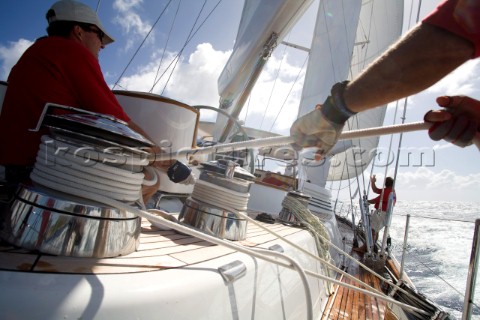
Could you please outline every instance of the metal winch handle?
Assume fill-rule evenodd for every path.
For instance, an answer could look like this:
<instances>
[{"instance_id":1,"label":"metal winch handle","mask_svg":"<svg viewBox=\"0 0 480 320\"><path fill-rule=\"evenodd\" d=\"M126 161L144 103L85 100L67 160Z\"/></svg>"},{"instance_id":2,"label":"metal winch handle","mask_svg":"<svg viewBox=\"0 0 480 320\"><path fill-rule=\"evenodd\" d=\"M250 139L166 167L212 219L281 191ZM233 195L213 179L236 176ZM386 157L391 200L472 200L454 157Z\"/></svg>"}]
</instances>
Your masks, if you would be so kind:
<instances>
[{"instance_id":1,"label":"metal winch handle","mask_svg":"<svg viewBox=\"0 0 480 320\"><path fill-rule=\"evenodd\" d=\"M162 161L171 159L175 159L197 155L207 154L217 152L223 152L255 147L259 148L262 147L286 145L290 145L294 142L293 138L289 136L276 136L278 137L273 137L230 143L213 145L208 147L188 149L181 149L172 153L152 154L152 161ZM355 138L359 138L409 132L429 129L432 124L425 122L416 122L412 123L362 129L347 131L341 133L339 140L347 140ZM480 138L478 134L475 139L475 143L480 150Z\"/></svg>"}]
</instances>

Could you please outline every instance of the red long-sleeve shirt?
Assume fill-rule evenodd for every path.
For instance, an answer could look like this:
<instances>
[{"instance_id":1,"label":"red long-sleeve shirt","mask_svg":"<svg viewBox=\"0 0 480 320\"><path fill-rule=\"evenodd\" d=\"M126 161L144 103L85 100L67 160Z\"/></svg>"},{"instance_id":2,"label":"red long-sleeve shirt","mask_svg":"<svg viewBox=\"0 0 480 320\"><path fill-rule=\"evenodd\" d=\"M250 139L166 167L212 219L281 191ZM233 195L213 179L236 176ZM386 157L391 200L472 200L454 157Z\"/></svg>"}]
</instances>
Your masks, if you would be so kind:
<instances>
[{"instance_id":1,"label":"red long-sleeve shirt","mask_svg":"<svg viewBox=\"0 0 480 320\"><path fill-rule=\"evenodd\" d=\"M108 114L125 121L130 121L105 81L98 61L88 49L75 41L59 37L46 37L38 40L29 48L25 52L13 68L8 78L8 86L0 117L0 165L34 165L41 135L46 133L45 128L36 133L27 130L36 127L40 115L46 103L50 102L79 108L99 113Z\"/></svg>"},{"instance_id":2,"label":"red long-sleeve shirt","mask_svg":"<svg viewBox=\"0 0 480 320\"><path fill-rule=\"evenodd\" d=\"M475 48L474 56L471 58L476 58L480 56L480 0L445 0L429 15L423 19L423 23L431 24L451 32L471 42Z\"/></svg>"},{"instance_id":3,"label":"red long-sleeve shirt","mask_svg":"<svg viewBox=\"0 0 480 320\"><path fill-rule=\"evenodd\" d=\"M396 196L394 191L392 187L388 187L384 188L383 195L383 199L382 196L382 189L377 188L373 182L372 186L372 190L377 194L380 194L376 198L370 199L369 202L373 203L375 209L378 209L380 205L380 201L382 198L382 206L381 211L387 211L388 203L388 198L391 192L394 192L394 205L396 201Z\"/></svg>"}]
</instances>

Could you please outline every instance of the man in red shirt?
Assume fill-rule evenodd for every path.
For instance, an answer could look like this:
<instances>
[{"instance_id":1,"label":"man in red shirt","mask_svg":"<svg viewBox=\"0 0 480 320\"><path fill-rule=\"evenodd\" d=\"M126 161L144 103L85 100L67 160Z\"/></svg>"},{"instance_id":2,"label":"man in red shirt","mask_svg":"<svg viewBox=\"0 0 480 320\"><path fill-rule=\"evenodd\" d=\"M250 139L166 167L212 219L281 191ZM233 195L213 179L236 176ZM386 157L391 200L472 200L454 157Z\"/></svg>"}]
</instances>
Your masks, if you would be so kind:
<instances>
[{"instance_id":1,"label":"man in red shirt","mask_svg":"<svg viewBox=\"0 0 480 320\"><path fill-rule=\"evenodd\" d=\"M99 51L115 40L105 30L96 13L89 7L76 1L62 0L52 5L46 16L49 25L47 29L48 37L41 38L28 48L10 72L7 89L0 118L0 165L5 166L6 181L14 184L27 178L32 167L39 147L40 139L47 131L43 129L39 132L32 132L28 130L35 128L46 103L49 102L83 109L99 113L111 115L128 123L131 128L147 137L144 131L131 121L120 105L105 81L98 60ZM159 184L143 190L144 196L153 194Z\"/></svg>"},{"instance_id":2,"label":"man in red shirt","mask_svg":"<svg viewBox=\"0 0 480 320\"><path fill-rule=\"evenodd\" d=\"M370 223L372 231L373 243L375 244L378 238L379 232L385 225L385 218L388 206L389 196L393 191L394 197L394 205L396 201L396 196L395 192L393 188L394 184L394 179L388 176L385 180L385 186L381 189L376 186L376 178L374 174L371 178L371 185L372 189L378 196L374 198L368 200L368 203L373 204L375 209L374 213L370 217ZM364 243L361 247L353 248L353 250L360 253L364 253L366 250L366 244Z\"/></svg>"}]
</instances>

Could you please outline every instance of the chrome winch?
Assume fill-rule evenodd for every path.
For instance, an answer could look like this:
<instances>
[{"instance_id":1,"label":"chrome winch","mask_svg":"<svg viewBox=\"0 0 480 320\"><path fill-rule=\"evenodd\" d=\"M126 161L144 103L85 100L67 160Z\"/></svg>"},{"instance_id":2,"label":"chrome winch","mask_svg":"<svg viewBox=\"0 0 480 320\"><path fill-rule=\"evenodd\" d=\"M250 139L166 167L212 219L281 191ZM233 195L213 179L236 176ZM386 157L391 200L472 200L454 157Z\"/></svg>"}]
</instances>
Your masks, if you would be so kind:
<instances>
[{"instance_id":1,"label":"chrome winch","mask_svg":"<svg viewBox=\"0 0 480 320\"><path fill-rule=\"evenodd\" d=\"M289 204L289 199L293 199L303 207L308 209L308 204L311 196L302 193L298 191L289 191L285 197L282 203L282 208L279 214L279 221L288 224L292 224L296 225L299 224L299 221L295 215L293 210Z\"/></svg>"},{"instance_id":2,"label":"chrome winch","mask_svg":"<svg viewBox=\"0 0 480 320\"><path fill-rule=\"evenodd\" d=\"M2 239L12 244L28 250L38 251L47 254L76 257L110 257L128 254L135 251L139 244L140 224L140 219L132 213L102 205L98 203L59 192L37 185L22 185L17 193L14 201L9 211L4 213L0 235Z\"/></svg>"},{"instance_id":3,"label":"chrome winch","mask_svg":"<svg viewBox=\"0 0 480 320\"><path fill-rule=\"evenodd\" d=\"M255 176L244 169L238 166L235 162L227 160L219 160L202 163L203 169L194 187L192 195L186 200L179 216L179 221L206 233L217 237L229 240L242 240L246 239L247 221L235 212L242 212L246 214L250 187Z\"/></svg>"},{"instance_id":4,"label":"chrome winch","mask_svg":"<svg viewBox=\"0 0 480 320\"><path fill-rule=\"evenodd\" d=\"M147 154L142 148L153 146L151 142L129 128L126 123L107 116L64 106L48 104L45 109L37 126L37 132L41 126L50 128L50 135L42 136L36 163L30 177L32 183L20 185L12 204L2 213L0 224L0 237L6 241L23 248L49 254L78 257L89 257L102 258L129 254L138 248L141 226L141 219L132 213L100 203L101 197L115 200L137 206L136 202L141 196L141 187L144 176L141 169L148 164ZM59 115L47 113L49 108L66 109L72 113Z\"/></svg>"}]
</instances>

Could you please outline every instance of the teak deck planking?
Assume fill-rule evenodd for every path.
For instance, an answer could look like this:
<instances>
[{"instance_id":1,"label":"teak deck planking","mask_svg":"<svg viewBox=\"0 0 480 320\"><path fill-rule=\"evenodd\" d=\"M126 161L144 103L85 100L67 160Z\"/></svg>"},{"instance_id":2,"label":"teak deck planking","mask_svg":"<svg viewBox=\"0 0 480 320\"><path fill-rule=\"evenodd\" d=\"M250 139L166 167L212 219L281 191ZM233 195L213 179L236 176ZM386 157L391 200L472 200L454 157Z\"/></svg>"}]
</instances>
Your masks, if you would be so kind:
<instances>
[{"instance_id":1,"label":"teak deck planking","mask_svg":"<svg viewBox=\"0 0 480 320\"><path fill-rule=\"evenodd\" d=\"M130 273L160 270L170 268L176 268L198 263L214 258L223 256L235 252L231 249L219 246L197 238L170 230L160 230L151 225L147 220L142 220L139 249L129 255L112 258L92 258L64 257L32 252L12 246L4 242L0 242L0 269L15 271L66 273L99 274ZM276 239L275 236L255 225L249 223L247 238L238 242L247 247L259 246ZM288 236L300 232L308 232L298 228L294 228L277 223L275 224L262 224L283 236Z\"/></svg>"}]
</instances>

